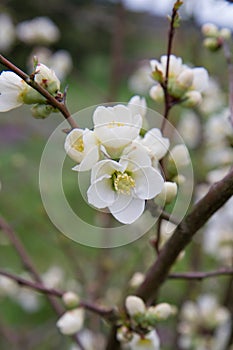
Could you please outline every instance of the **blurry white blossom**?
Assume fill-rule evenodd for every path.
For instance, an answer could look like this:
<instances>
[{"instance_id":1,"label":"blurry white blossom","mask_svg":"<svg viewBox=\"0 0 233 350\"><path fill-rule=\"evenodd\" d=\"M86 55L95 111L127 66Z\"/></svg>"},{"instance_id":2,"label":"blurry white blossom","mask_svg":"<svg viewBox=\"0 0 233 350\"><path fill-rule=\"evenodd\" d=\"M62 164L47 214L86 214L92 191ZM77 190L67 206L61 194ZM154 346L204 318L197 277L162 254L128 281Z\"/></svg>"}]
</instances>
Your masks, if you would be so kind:
<instances>
[{"instance_id":1,"label":"blurry white blossom","mask_svg":"<svg viewBox=\"0 0 233 350\"><path fill-rule=\"evenodd\" d=\"M214 295L205 294L200 296L196 302L191 301L187 301L183 304L180 315L181 319L178 328L180 335L179 344L182 349L207 349L214 350L217 348L215 346L217 339L219 327L226 326L230 323L230 314L228 310L224 307L219 305ZM223 347L219 347L218 350L224 350L230 334L230 332L226 335Z\"/></svg>"},{"instance_id":2,"label":"blurry white blossom","mask_svg":"<svg viewBox=\"0 0 233 350\"><path fill-rule=\"evenodd\" d=\"M56 324L62 334L69 335L70 335L74 334L82 329L84 320L84 310L81 308L77 308L65 312L59 319Z\"/></svg>"},{"instance_id":3,"label":"blurry white blossom","mask_svg":"<svg viewBox=\"0 0 233 350\"><path fill-rule=\"evenodd\" d=\"M151 71L150 67L149 62L142 65L137 69L136 69L130 77L128 81L129 88L134 92L140 94L145 95L151 87L153 84L153 80L151 76Z\"/></svg>"},{"instance_id":4,"label":"blurry white blossom","mask_svg":"<svg viewBox=\"0 0 233 350\"><path fill-rule=\"evenodd\" d=\"M201 126L200 121L196 114L192 111L188 110L183 113L182 112L181 118L178 123L177 128L179 132L184 140L186 145L190 148L194 148L198 145L200 141L202 136L201 131Z\"/></svg>"},{"instance_id":5,"label":"blurry white blossom","mask_svg":"<svg viewBox=\"0 0 233 350\"><path fill-rule=\"evenodd\" d=\"M19 23L16 28L18 38L27 44L51 44L55 42L59 39L60 35L59 29L58 28L50 18L46 17L36 17L36 18Z\"/></svg>"},{"instance_id":6,"label":"blurry white blossom","mask_svg":"<svg viewBox=\"0 0 233 350\"><path fill-rule=\"evenodd\" d=\"M3 52L8 51L12 46L15 40L15 28L13 22L11 18L8 14L4 13L1 13L0 16L0 34L1 32L0 39L0 50Z\"/></svg>"},{"instance_id":7,"label":"blurry white blossom","mask_svg":"<svg viewBox=\"0 0 233 350\"><path fill-rule=\"evenodd\" d=\"M143 273L139 272L135 272L131 278L129 282L129 284L132 288L136 288L144 281L145 277L145 275Z\"/></svg>"}]
</instances>

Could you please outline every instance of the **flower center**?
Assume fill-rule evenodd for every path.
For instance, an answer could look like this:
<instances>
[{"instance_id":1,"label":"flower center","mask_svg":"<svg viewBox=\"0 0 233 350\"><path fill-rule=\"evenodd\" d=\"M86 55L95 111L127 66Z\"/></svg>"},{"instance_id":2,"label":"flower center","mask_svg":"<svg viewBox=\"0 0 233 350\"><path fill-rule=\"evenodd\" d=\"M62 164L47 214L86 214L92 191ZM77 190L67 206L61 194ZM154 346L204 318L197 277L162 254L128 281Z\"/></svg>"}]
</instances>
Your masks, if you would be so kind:
<instances>
[{"instance_id":1,"label":"flower center","mask_svg":"<svg viewBox=\"0 0 233 350\"><path fill-rule=\"evenodd\" d=\"M135 187L135 181L130 175L126 173L116 172L113 176L113 183L114 189L118 192L123 194L130 195L131 189Z\"/></svg>"},{"instance_id":2,"label":"flower center","mask_svg":"<svg viewBox=\"0 0 233 350\"><path fill-rule=\"evenodd\" d=\"M79 152L83 152L84 150L84 145L82 137L81 137L77 139L72 145L73 148Z\"/></svg>"},{"instance_id":3,"label":"flower center","mask_svg":"<svg viewBox=\"0 0 233 350\"><path fill-rule=\"evenodd\" d=\"M124 123L114 122L116 121L112 121L108 124L108 128L113 128L117 127L124 126Z\"/></svg>"}]
</instances>

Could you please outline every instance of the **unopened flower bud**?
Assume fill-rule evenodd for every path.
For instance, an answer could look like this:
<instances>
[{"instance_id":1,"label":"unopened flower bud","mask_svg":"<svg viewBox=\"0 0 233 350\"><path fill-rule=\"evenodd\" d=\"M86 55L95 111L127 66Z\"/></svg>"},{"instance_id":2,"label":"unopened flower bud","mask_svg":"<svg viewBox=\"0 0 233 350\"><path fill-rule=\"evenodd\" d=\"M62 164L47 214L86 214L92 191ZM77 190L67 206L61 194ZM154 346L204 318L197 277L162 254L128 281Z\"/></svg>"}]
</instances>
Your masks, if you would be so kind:
<instances>
[{"instance_id":1,"label":"unopened flower bud","mask_svg":"<svg viewBox=\"0 0 233 350\"><path fill-rule=\"evenodd\" d=\"M51 113L57 111L51 105L43 104L35 104L31 109L32 114L34 118L43 119L47 118Z\"/></svg>"},{"instance_id":2,"label":"unopened flower bud","mask_svg":"<svg viewBox=\"0 0 233 350\"><path fill-rule=\"evenodd\" d=\"M202 97L200 92L198 91L190 91L186 93L184 97L184 101L182 102L182 106L190 108L195 106L199 104L202 100Z\"/></svg>"},{"instance_id":3,"label":"unopened flower bud","mask_svg":"<svg viewBox=\"0 0 233 350\"><path fill-rule=\"evenodd\" d=\"M79 296L75 293L71 291L67 291L69 292L65 292L62 297L63 303L69 308L73 308L78 306L80 301L80 300Z\"/></svg>"},{"instance_id":4,"label":"unopened flower bud","mask_svg":"<svg viewBox=\"0 0 233 350\"><path fill-rule=\"evenodd\" d=\"M40 85L43 87L52 94L55 94L60 88L60 82L56 75L54 71L50 69L46 66L43 64L39 64L36 66L35 73L35 81Z\"/></svg>"},{"instance_id":5,"label":"unopened flower bud","mask_svg":"<svg viewBox=\"0 0 233 350\"><path fill-rule=\"evenodd\" d=\"M143 273L139 272L135 272L131 279L130 278L129 284L131 287L136 288L144 281L145 277Z\"/></svg>"},{"instance_id":6,"label":"unopened flower bud","mask_svg":"<svg viewBox=\"0 0 233 350\"><path fill-rule=\"evenodd\" d=\"M164 98L164 93L162 88L161 85L158 84L153 86L152 87L149 92L150 96L153 100L158 102L162 102Z\"/></svg>"},{"instance_id":7,"label":"unopened flower bud","mask_svg":"<svg viewBox=\"0 0 233 350\"><path fill-rule=\"evenodd\" d=\"M177 194L177 184L174 182L165 182L162 190L158 196L155 198L164 202L163 203L169 204L170 203L173 201Z\"/></svg>"},{"instance_id":8,"label":"unopened flower bud","mask_svg":"<svg viewBox=\"0 0 233 350\"><path fill-rule=\"evenodd\" d=\"M187 148L182 144L178 145L177 145L171 150L170 154L169 159L174 162L177 168L185 166L189 164L190 162L190 157Z\"/></svg>"},{"instance_id":9,"label":"unopened flower bud","mask_svg":"<svg viewBox=\"0 0 233 350\"><path fill-rule=\"evenodd\" d=\"M221 46L221 45L218 39L217 38L207 37L209 38L205 38L203 42L203 46L211 51L217 51Z\"/></svg>"},{"instance_id":10,"label":"unopened flower bud","mask_svg":"<svg viewBox=\"0 0 233 350\"><path fill-rule=\"evenodd\" d=\"M231 33L230 29L226 28L222 28L219 32L219 36L222 37L222 38L227 40L231 38Z\"/></svg>"},{"instance_id":11,"label":"unopened flower bud","mask_svg":"<svg viewBox=\"0 0 233 350\"><path fill-rule=\"evenodd\" d=\"M129 315L133 317L134 316L138 314L142 314L145 313L146 309L146 307L143 300L140 298L136 296L129 296L126 298L125 305L126 309Z\"/></svg>"},{"instance_id":12,"label":"unopened flower bud","mask_svg":"<svg viewBox=\"0 0 233 350\"><path fill-rule=\"evenodd\" d=\"M120 327L117 331L117 339L118 341L123 343L127 343L132 340L133 335L131 331L125 326Z\"/></svg>"},{"instance_id":13,"label":"unopened flower bud","mask_svg":"<svg viewBox=\"0 0 233 350\"><path fill-rule=\"evenodd\" d=\"M84 317L84 310L81 308L75 308L77 309L70 310L64 313L59 319L56 324L62 334L70 335L74 334L79 331L83 327Z\"/></svg>"},{"instance_id":14,"label":"unopened flower bud","mask_svg":"<svg viewBox=\"0 0 233 350\"><path fill-rule=\"evenodd\" d=\"M181 174L179 174L173 178L173 181L177 183L178 186L184 184L184 183L186 180L185 176Z\"/></svg>"},{"instance_id":15,"label":"unopened flower bud","mask_svg":"<svg viewBox=\"0 0 233 350\"><path fill-rule=\"evenodd\" d=\"M176 307L173 306L167 303L161 303L157 305L148 309L148 313L154 315L157 319L162 320L164 320L173 315L177 312Z\"/></svg>"},{"instance_id":16,"label":"unopened flower bud","mask_svg":"<svg viewBox=\"0 0 233 350\"><path fill-rule=\"evenodd\" d=\"M202 30L203 35L211 37L215 37L218 36L218 28L215 24L211 23L207 23L203 25L201 30Z\"/></svg>"}]
</instances>

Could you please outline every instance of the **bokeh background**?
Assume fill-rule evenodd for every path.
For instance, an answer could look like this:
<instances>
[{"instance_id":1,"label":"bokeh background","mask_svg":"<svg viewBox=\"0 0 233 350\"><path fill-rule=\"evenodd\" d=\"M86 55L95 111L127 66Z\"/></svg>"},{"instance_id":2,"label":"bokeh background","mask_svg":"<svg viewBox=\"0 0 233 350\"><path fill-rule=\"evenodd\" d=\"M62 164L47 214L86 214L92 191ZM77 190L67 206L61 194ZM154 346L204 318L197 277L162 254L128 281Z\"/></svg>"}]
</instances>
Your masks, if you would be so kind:
<instances>
[{"instance_id":1,"label":"bokeh background","mask_svg":"<svg viewBox=\"0 0 233 350\"><path fill-rule=\"evenodd\" d=\"M69 51L71 64L67 69L62 84L62 89L68 88L67 97L67 105L72 113L89 106L111 101L127 102L134 94L145 95L149 107L162 112L163 106L152 101L148 94L150 83L148 68L148 60L166 54L168 25L166 14L171 12L171 1L161 8L161 1L134 2L64 0L31 1L3 0L0 6L0 13L10 17L15 31L12 35L12 42L8 47L3 45L1 51L10 60L24 70L29 71L29 57L43 47L44 52L49 49L53 53L59 50ZM45 120L37 120L32 117L28 106L0 114L0 179L1 183L0 204L0 212L14 227L48 286L76 290L83 298L95 300L110 305L121 300L122 294L132 291L127 283L135 271L145 271L154 260L154 252L149 242L154 233L150 232L139 240L129 245L118 248L105 250L86 247L71 241L59 232L50 221L42 205L38 184L38 171L42 152L49 136L62 120L62 116L54 114ZM0 349L36 350L71 349L71 339L60 336L55 326L57 317L44 297L38 294L0 280ZM218 52L214 55L203 48L200 24L206 20L199 16L202 12L201 5L193 11L194 1L188 1L184 11L182 25L178 30L174 40L173 53L182 57L184 62L197 66L204 66L215 79L221 91L217 97L223 105L227 103L228 74L222 53ZM194 297L201 292L212 290L216 291L220 301L227 303L228 279L221 286L216 280L206 282L188 282L174 281L165 284L160 293L159 300L169 302L179 306L187 296ZM26 43L17 36L17 24L39 16L49 17L58 28L59 36L53 43ZM192 246L187 249L186 255L182 261L178 261L175 267L176 271L215 269L219 262L212 256L203 257L200 249L201 239L198 235ZM20 275L28 277L16 252L2 232L0 232L0 267ZM71 172L72 162L67 159L64 172L68 174L64 181L70 200L89 220L93 220L93 212L80 205L80 197L73 191L76 181ZM206 182L206 174L209 169L202 157L204 149L198 144L190 147L193 163L196 183ZM158 326L165 349L174 349L168 344L173 344L176 325L176 319ZM90 328L99 338L94 349L102 349L102 337L100 333L105 334L109 328L93 315L86 320L86 328ZM171 119L176 126L184 112L180 107L176 107L171 114ZM228 12L232 9L229 1L212 1L209 13L213 13L213 3L227 6ZM0 36L10 35L1 29Z\"/></svg>"}]
</instances>

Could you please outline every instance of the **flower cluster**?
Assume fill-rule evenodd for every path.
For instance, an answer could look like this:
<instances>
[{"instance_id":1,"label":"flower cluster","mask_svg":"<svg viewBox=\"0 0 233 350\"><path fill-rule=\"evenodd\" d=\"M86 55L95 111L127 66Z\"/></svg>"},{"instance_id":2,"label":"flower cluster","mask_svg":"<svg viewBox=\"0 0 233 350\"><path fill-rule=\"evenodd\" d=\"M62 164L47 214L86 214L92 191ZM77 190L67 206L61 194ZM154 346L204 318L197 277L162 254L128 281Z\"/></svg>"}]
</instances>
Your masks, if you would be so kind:
<instances>
[{"instance_id":1,"label":"flower cluster","mask_svg":"<svg viewBox=\"0 0 233 350\"><path fill-rule=\"evenodd\" d=\"M130 349L135 350L137 349L158 350L160 349L160 340L155 329L156 324L160 321L165 320L176 313L176 308L170 304L164 303L159 304L155 306L146 307L142 299L133 295L131 295L126 298L125 302L125 306L126 310L128 316L127 319L118 330L117 337L120 342L125 345Z\"/></svg>"},{"instance_id":2,"label":"flower cluster","mask_svg":"<svg viewBox=\"0 0 233 350\"><path fill-rule=\"evenodd\" d=\"M224 40L226 40L230 39L231 35L231 31L227 28L225 28L219 29L215 24L211 23L207 23L202 26L202 32L205 38L203 44L205 47L212 51L216 51L221 48L224 42Z\"/></svg>"},{"instance_id":3,"label":"flower cluster","mask_svg":"<svg viewBox=\"0 0 233 350\"><path fill-rule=\"evenodd\" d=\"M31 110L34 117L39 118L44 118L48 116L51 112L56 112L56 109L47 103L46 99L41 94L31 87L15 73L10 71L3 71L0 76L0 112L5 112L18 107L24 104L34 105ZM48 91L51 95L56 96L61 95L60 91L60 82L55 73L45 65L38 63L35 69L34 76L34 81Z\"/></svg>"},{"instance_id":4,"label":"flower cluster","mask_svg":"<svg viewBox=\"0 0 233 350\"><path fill-rule=\"evenodd\" d=\"M205 68L201 67L192 68L182 63L182 59L173 55L170 55L169 60L169 66L167 86L167 91L169 95L172 100L172 102L181 103L182 106L187 107L191 107L195 106L201 102L202 98L202 92L207 88L208 84L208 74ZM160 62L156 60L151 60L152 76L157 83L150 90L150 97L156 101L163 101L164 97L164 87L166 82L166 78L167 62L168 58L166 54L160 58Z\"/></svg>"},{"instance_id":5,"label":"flower cluster","mask_svg":"<svg viewBox=\"0 0 233 350\"><path fill-rule=\"evenodd\" d=\"M226 308L219 305L214 295L205 294L199 297L196 303L192 301L186 301L183 306L181 312L181 320L179 325L180 339L179 344L182 349L225 349L230 333L230 327L228 332L224 332L222 340L221 332L218 332L220 328L224 327L228 328L227 326L230 321L230 313Z\"/></svg>"},{"instance_id":6,"label":"flower cluster","mask_svg":"<svg viewBox=\"0 0 233 350\"><path fill-rule=\"evenodd\" d=\"M163 190L164 180L159 170L159 160L167 153L169 146L169 140L163 137L159 129L155 128L150 130L142 137L140 136L143 120L142 115L145 114L145 101L137 97L130 100L127 106L119 104L112 107L99 106L94 112L93 117L94 129L73 129L68 135L65 142L65 149L68 155L79 164L72 169L76 171L86 171L91 169L91 183L87 193L88 202L96 208L100 209L107 208L117 220L128 225L138 219L143 212L145 207L145 200L154 198Z\"/></svg>"}]
</instances>

